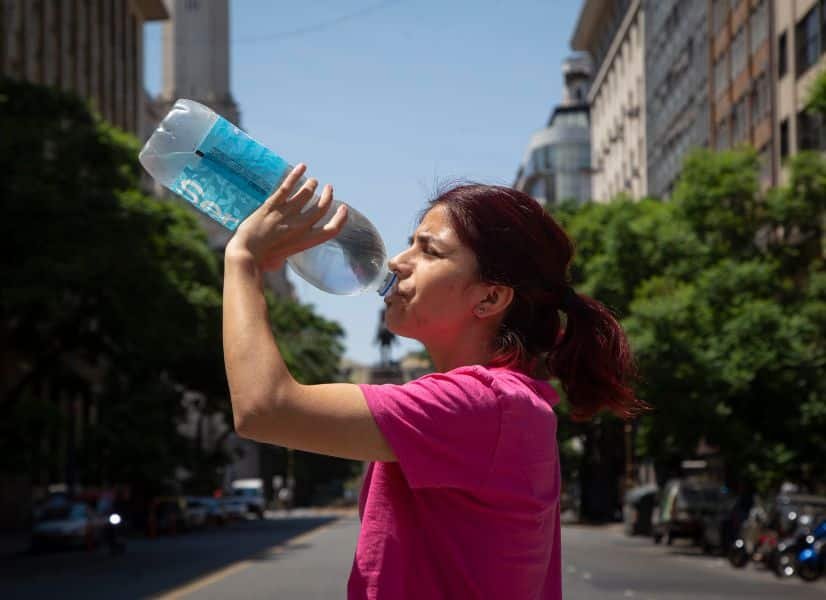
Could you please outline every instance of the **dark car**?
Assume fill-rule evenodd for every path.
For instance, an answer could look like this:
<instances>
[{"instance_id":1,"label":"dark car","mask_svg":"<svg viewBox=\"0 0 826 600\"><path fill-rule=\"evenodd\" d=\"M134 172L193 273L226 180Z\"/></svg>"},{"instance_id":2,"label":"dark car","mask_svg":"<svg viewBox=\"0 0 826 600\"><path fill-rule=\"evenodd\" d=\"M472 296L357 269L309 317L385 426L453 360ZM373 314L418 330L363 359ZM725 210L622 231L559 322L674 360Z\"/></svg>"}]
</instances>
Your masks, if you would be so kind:
<instances>
[{"instance_id":1,"label":"dark car","mask_svg":"<svg viewBox=\"0 0 826 600\"><path fill-rule=\"evenodd\" d=\"M94 547L101 538L104 525L103 519L83 502L69 500L64 502L52 502L36 510L32 532L31 545L34 552L55 548L75 548L90 549Z\"/></svg>"},{"instance_id":2,"label":"dark car","mask_svg":"<svg viewBox=\"0 0 826 600\"><path fill-rule=\"evenodd\" d=\"M720 484L705 480L683 479L674 479L667 482L659 494L657 505L654 510L652 521L652 536L655 544L664 539L669 544L676 538L689 538L697 544L701 544L706 520L714 520L717 515L726 510L730 501L728 489Z\"/></svg>"}]
</instances>

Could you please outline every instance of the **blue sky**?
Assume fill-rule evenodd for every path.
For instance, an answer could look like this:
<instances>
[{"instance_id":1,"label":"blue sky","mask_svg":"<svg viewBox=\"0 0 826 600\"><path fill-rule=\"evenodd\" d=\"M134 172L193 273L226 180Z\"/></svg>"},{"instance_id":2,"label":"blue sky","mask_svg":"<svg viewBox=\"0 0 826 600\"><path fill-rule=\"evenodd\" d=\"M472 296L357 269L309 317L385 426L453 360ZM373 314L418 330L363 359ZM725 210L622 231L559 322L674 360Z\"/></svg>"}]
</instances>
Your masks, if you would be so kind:
<instances>
[{"instance_id":1,"label":"blue sky","mask_svg":"<svg viewBox=\"0 0 826 600\"><path fill-rule=\"evenodd\" d=\"M230 0L231 87L241 111L241 127L291 163L306 162L311 175L334 185L337 198L354 206L374 222L384 238L390 256L402 250L415 226L415 217L440 184L467 179L510 186L532 132L542 127L562 93L561 63L569 53L569 41L580 5L580 0L389 0L307 0L300 2ZM378 361L378 347L373 343L383 302L377 294L345 298L322 293L293 273L289 274L301 300L345 327L348 358L370 364ZM146 87L152 95L161 88L161 27L157 24L146 25ZM393 349L396 359L408 350L422 348L416 341L403 340Z\"/></svg>"}]
</instances>

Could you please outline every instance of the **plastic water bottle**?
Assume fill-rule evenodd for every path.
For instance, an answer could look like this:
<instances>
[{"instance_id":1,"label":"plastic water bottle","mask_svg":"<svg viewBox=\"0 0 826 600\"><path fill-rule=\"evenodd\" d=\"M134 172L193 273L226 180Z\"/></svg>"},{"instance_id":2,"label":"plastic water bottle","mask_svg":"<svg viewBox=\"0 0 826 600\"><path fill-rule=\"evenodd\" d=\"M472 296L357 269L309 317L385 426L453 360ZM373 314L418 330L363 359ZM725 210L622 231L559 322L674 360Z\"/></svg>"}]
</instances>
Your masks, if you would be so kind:
<instances>
[{"instance_id":1,"label":"plastic water bottle","mask_svg":"<svg viewBox=\"0 0 826 600\"><path fill-rule=\"evenodd\" d=\"M148 140L139 154L140 163L156 181L185 199L198 209L233 232L244 219L266 200L293 168L283 159L204 105L191 100L179 99ZM352 207L348 207L348 218L341 232L332 240L289 257L287 262L301 277L324 291L336 294L351 295L373 290L384 296L396 278L387 268L385 244L372 223ZM322 227L333 215L341 203L335 199L328 211L314 227ZM321 198L316 194L302 210L310 210Z\"/></svg>"}]
</instances>

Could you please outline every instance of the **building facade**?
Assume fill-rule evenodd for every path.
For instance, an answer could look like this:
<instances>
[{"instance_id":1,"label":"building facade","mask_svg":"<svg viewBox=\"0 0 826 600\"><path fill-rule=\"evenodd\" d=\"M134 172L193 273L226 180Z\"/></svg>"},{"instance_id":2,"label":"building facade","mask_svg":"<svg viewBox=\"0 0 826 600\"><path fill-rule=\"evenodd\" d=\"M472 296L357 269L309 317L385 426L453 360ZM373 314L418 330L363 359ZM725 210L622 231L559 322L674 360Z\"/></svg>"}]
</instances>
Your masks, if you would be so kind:
<instances>
[{"instance_id":1,"label":"building facade","mask_svg":"<svg viewBox=\"0 0 826 600\"><path fill-rule=\"evenodd\" d=\"M2 45L0 56L0 74L10 77L74 92L90 101L103 118L116 126L139 136L144 132L145 101L143 55L143 26L145 22L168 19L168 13L162 0L97 0L79 1L57 0L0 0L0 26Z\"/></svg>"},{"instance_id":2,"label":"building facade","mask_svg":"<svg viewBox=\"0 0 826 600\"><path fill-rule=\"evenodd\" d=\"M204 104L234 124L240 125L240 111L230 89L230 45L229 41L230 19L228 0L165 0L170 16L163 29L163 82L161 94L151 102L151 125L144 138L149 138L152 129L170 110L177 99L187 98ZM213 220L198 212L198 218L207 233L210 245L217 250L222 250L231 236L230 232ZM266 273L265 278L268 287L278 295L294 297L294 290L286 275L286 267L276 272ZM167 194L163 189L156 189L158 194Z\"/></svg>"},{"instance_id":3,"label":"building facade","mask_svg":"<svg viewBox=\"0 0 826 600\"><path fill-rule=\"evenodd\" d=\"M708 45L707 0L645 0L645 80L646 98L645 107L647 158L647 191L649 195L662 198L670 196L681 170L684 157L691 149L707 146L709 133L708 86Z\"/></svg>"},{"instance_id":4,"label":"building facade","mask_svg":"<svg viewBox=\"0 0 826 600\"><path fill-rule=\"evenodd\" d=\"M646 112L644 9L641 0L584 0L571 41L572 49L590 54L594 65L594 75L588 97L590 107L592 188L593 200L608 201L622 192L638 199L647 194L647 156L645 116Z\"/></svg>"},{"instance_id":5,"label":"building facade","mask_svg":"<svg viewBox=\"0 0 826 600\"><path fill-rule=\"evenodd\" d=\"M773 42L774 3L770 0L709 0L708 10L710 43L709 61L710 135L709 142L712 148L720 150L746 145L750 145L757 149L761 163L761 183L765 186L775 185L778 180L776 165L774 135L774 63Z\"/></svg>"},{"instance_id":6,"label":"building facade","mask_svg":"<svg viewBox=\"0 0 826 600\"><path fill-rule=\"evenodd\" d=\"M229 10L228 0L166 0L171 17L163 26L163 88L158 102L169 108L178 98L188 98L205 104L230 121L236 124L240 122L239 108L230 90Z\"/></svg>"},{"instance_id":7,"label":"building facade","mask_svg":"<svg viewBox=\"0 0 826 600\"><path fill-rule=\"evenodd\" d=\"M826 150L826 133L822 118L810 115L804 110L810 87L815 76L826 67L826 0L774 0L774 12L776 71L776 116L774 126L775 152L774 157L774 170L784 179L782 164L787 157L803 150Z\"/></svg>"},{"instance_id":8,"label":"building facade","mask_svg":"<svg viewBox=\"0 0 826 600\"><path fill-rule=\"evenodd\" d=\"M587 96L591 73L591 62L587 54L567 59L563 65L565 87L563 103L554 108L546 127L533 135L517 174L514 187L529 194L543 204L553 205L566 200L573 200L580 203L590 201L590 134Z\"/></svg>"}]
</instances>

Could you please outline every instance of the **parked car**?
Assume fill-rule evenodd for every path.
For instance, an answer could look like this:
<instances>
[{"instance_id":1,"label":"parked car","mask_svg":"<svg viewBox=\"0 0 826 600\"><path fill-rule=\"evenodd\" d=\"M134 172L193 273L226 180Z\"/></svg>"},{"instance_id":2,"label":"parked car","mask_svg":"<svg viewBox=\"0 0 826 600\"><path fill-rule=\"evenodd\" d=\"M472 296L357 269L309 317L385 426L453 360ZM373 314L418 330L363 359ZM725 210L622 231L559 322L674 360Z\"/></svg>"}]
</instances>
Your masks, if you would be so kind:
<instances>
[{"instance_id":1,"label":"parked car","mask_svg":"<svg viewBox=\"0 0 826 600\"><path fill-rule=\"evenodd\" d=\"M243 500L246 506L246 511L254 514L259 518L263 518L266 507L266 500L263 489L263 479L252 478L236 480L232 482L232 496Z\"/></svg>"},{"instance_id":2,"label":"parked car","mask_svg":"<svg viewBox=\"0 0 826 600\"><path fill-rule=\"evenodd\" d=\"M203 504L206 509L207 515L207 523L211 525L224 525L228 518L226 510L220 499L209 497L200 497L199 499Z\"/></svg>"},{"instance_id":3,"label":"parked car","mask_svg":"<svg viewBox=\"0 0 826 600\"><path fill-rule=\"evenodd\" d=\"M207 523L208 519L209 508L202 498L194 497L187 497L184 512L185 525L187 529L196 529L204 527Z\"/></svg>"},{"instance_id":4,"label":"parked car","mask_svg":"<svg viewBox=\"0 0 826 600\"><path fill-rule=\"evenodd\" d=\"M689 538L699 545L703 542L704 519L715 520L724 506L730 501L728 489L718 483L690 478L669 480L660 492L652 517L652 536L655 543L660 543L664 538L667 544L678 538Z\"/></svg>"},{"instance_id":5,"label":"parked car","mask_svg":"<svg viewBox=\"0 0 826 600\"><path fill-rule=\"evenodd\" d=\"M103 519L98 515L84 502L61 499L62 500L49 502L35 511L31 542L32 551L36 552L51 548L84 548L91 549L99 542L102 536L104 525Z\"/></svg>"},{"instance_id":6,"label":"parked car","mask_svg":"<svg viewBox=\"0 0 826 600\"><path fill-rule=\"evenodd\" d=\"M226 496L221 498L221 504L227 519L242 519L246 517L247 511L247 504L243 498L232 496Z\"/></svg>"},{"instance_id":7,"label":"parked car","mask_svg":"<svg viewBox=\"0 0 826 600\"><path fill-rule=\"evenodd\" d=\"M647 484L630 489L625 495L623 507L623 517L625 533L630 536L639 535L652 535L652 515L656 502L658 487L654 484Z\"/></svg>"}]
</instances>

